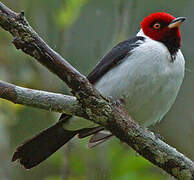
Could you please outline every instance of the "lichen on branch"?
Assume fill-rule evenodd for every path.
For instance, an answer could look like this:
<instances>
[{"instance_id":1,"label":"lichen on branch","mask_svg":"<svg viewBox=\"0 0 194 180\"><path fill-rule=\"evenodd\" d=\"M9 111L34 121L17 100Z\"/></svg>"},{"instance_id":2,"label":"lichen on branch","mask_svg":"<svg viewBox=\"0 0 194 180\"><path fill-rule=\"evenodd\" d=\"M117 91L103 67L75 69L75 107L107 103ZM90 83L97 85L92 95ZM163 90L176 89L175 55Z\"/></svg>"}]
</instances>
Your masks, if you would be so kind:
<instances>
[{"instance_id":1,"label":"lichen on branch","mask_svg":"<svg viewBox=\"0 0 194 180\"><path fill-rule=\"evenodd\" d=\"M139 154L174 177L181 180L183 179L190 180L194 179L194 163L189 159L159 139L151 132L141 127L130 117L122 106L117 106L117 105L101 95L89 82L86 77L74 68L64 59L47 45L30 26L24 16L24 13L16 13L12 11L0 2L0 26L5 30L9 32L13 35L13 43L17 49L21 49L25 53L31 56L55 74L67 84L72 91L73 94L77 99L78 106L82 108L83 114L78 115L86 118L105 127L107 129L118 138L129 145ZM4 84L0 83L0 94L2 98L15 102L18 99L14 99L17 93L14 88L14 85L10 85L11 90ZM27 103L30 98L30 94L26 97L24 96L20 100ZM36 106L41 108L41 104L39 104L38 100L35 100ZM55 105L60 102L59 98ZM12 89L13 93L9 93ZM76 114L76 112L72 112L72 114ZM56 93L51 96L56 96ZM34 95L38 95L38 93Z\"/></svg>"}]
</instances>

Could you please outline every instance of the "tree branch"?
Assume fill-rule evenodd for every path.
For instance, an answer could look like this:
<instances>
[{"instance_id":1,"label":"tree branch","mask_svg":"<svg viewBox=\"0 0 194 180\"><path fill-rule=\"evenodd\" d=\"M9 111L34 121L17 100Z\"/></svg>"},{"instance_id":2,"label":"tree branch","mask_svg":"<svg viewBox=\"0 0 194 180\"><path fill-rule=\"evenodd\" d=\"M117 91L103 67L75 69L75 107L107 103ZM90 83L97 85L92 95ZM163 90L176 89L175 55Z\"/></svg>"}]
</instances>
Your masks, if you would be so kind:
<instances>
[{"instance_id":1,"label":"tree branch","mask_svg":"<svg viewBox=\"0 0 194 180\"><path fill-rule=\"evenodd\" d=\"M13 12L0 2L0 17L1 21L0 22L0 26L4 29L8 31L12 34L14 38L12 43L14 44L17 49L20 49L27 54L33 57L55 74L59 76L59 78L66 82L68 86L76 92L82 90L86 91L85 87L87 84L87 90L89 94L94 94L93 91L94 91L92 87L88 81L86 77L81 74L73 67L66 61L56 52L49 47L37 34L28 23L25 18L24 16L24 12L18 13Z\"/></svg>"},{"instance_id":2,"label":"tree branch","mask_svg":"<svg viewBox=\"0 0 194 180\"><path fill-rule=\"evenodd\" d=\"M25 105L51 111L63 113L70 115L84 116L83 114L84 112L79 104L77 100L74 96L71 96L60 94L48 92L26 88L20 87L0 80L0 98L5 99L17 104Z\"/></svg>"},{"instance_id":3,"label":"tree branch","mask_svg":"<svg viewBox=\"0 0 194 180\"><path fill-rule=\"evenodd\" d=\"M29 25L24 17L24 13L17 14L6 7L0 2L0 26L11 33L14 38L13 42L17 49L20 49L33 57L63 80L73 90L73 94L75 95L85 114L85 118L100 124L113 133L118 138L126 143L141 155L150 161L154 164L173 176L178 179L186 179L190 180L194 179L194 163L186 157L159 139L151 132L141 127L133 121L122 106L117 106L109 101L98 93L83 75L81 74L75 69L58 54L49 47L36 33Z\"/></svg>"}]
</instances>

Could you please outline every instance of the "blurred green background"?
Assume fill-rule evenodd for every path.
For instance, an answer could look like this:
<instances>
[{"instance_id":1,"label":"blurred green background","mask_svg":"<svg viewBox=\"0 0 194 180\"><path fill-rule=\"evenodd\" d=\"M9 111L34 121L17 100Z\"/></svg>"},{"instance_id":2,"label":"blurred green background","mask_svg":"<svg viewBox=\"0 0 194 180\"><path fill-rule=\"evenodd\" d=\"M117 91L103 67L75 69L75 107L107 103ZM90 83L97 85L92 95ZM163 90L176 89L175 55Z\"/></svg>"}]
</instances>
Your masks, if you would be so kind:
<instances>
[{"instance_id":1,"label":"blurred green background","mask_svg":"<svg viewBox=\"0 0 194 180\"><path fill-rule=\"evenodd\" d=\"M186 77L175 104L162 122L153 127L153 130L163 136L165 141L189 157L194 161L194 49L194 15L193 11L194 7L194 0L173 0L169 1L159 0L148 0L144 1L140 0L52 0L3 0L2 2L12 9L18 12L24 10L26 17L31 25L35 30L52 48L58 52L83 74L87 75L102 56L106 52L117 43L132 36L138 31L140 22L143 18L151 13L158 11L163 11L168 12L176 16L184 16L188 19L182 27L182 48L186 61ZM108 142L91 150L86 147L87 139L79 141L76 138L46 161L37 167L29 171L25 170L17 164L10 162L14 149L26 139L37 133L41 130L49 126L57 120L59 114L45 111L38 109L16 105L1 99L0 102L0 180L67 180L166 180L170 179L170 177L147 161L139 156L126 145L113 138ZM68 89L64 83L46 69L39 64L32 58L17 50L11 43L12 39L10 34L0 28L0 79L14 84L26 87L68 94Z\"/></svg>"}]
</instances>

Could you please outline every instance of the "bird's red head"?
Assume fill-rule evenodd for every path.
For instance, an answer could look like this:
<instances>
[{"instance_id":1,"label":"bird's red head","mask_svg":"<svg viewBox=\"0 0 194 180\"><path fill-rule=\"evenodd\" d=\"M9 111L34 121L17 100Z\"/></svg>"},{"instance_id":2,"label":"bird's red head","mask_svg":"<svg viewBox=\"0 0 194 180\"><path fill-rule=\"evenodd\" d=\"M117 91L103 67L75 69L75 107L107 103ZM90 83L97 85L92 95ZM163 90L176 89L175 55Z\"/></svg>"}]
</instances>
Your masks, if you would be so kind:
<instances>
[{"instance_id":1,"label":"bird's red head","mask_svg":"<svg viewBox=\"0 0 194 180\"><path fill-rule=\"evenodd\" d=\"M181 41L181 37L180 28L179 28L181 24L186 18L182 17L176 18L169 14L164 12L158 12L150 15L145 18L144 19L141 23L141 27L145 35L151 38L151 39L159 41L164 43L168 48L168 46L172 46L178 48L180 48Z\"/></svg>"}]
</instances>

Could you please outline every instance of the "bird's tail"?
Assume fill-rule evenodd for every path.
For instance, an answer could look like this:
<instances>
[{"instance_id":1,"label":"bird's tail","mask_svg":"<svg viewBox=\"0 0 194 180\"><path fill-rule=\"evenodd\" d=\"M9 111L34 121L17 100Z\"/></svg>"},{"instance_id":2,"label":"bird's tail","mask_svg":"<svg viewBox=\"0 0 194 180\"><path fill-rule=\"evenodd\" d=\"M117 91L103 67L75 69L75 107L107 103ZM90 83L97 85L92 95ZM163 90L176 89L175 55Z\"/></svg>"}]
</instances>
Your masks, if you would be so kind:
<instances>
[{"instance_id":1,"label":"bird's tail","mask_svg":"<svg viewBox=\"0 0 194 180\"><path fill-rule=\"evenodd\" d=\"M20 146L17 149L12 158L12 162L13 161L19 160L20 164L24 166L26 169L30 169L34 167L49 157L60 148L70 140L76 135L77 135L77 133L79 138L83 138L99 132L103 130L104 128L100 126L91 128L84 128L77 130L68 130L64 129L64 121L68 120L68 118L64 119L55 124L49 128L43 131L34 137L25 142Z\"/></svg>"},{"instance_id":2,"label":"bird's tail","mask_svg":"<svg viewBox=\"0 0 194 180\"><path fill-rule=\"evenodd\" d=\"M89 139L88 146L90 148L92 148L104 142L109 139L109 138L113 136L109 131L103 130L101 130L93 134L91 138Z\"/></svg>"},{"instance_id":3,"label":"bird's tail","mask_svg":"<svg viewBox=\"0 0 194 180\"><path fill-rule=\"evenodd\" d=\"M63 127L63 123L64 122L60 121L51 127L43 131L39 134L26 142L17 148L17 149L13 156L12 161L14 161L19 160L21 164L22 165L27 169L29 169L37 165L46 159L50 156L66 143L76 135L80 131L73 131L65 130Z\"/></svg>"}]
</instances>

